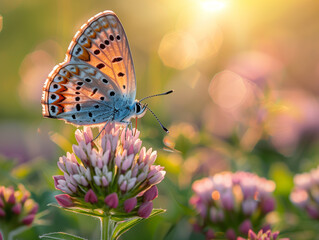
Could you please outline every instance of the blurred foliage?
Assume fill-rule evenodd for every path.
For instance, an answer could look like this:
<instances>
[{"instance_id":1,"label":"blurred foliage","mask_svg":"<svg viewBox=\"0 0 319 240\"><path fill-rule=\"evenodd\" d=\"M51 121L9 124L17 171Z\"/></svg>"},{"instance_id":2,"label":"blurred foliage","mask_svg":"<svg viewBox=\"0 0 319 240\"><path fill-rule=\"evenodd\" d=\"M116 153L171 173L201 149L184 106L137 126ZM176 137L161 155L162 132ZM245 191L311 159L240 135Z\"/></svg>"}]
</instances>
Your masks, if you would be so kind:
<instances>
[{"instance_id":1,"label":"blurred foliage","mask_svg":"<svg viewBox=\"0 0 319 240\"><path fill-rule=\"evenodd\" d=\"M156 1L138 0L134 1L82 0L46 0L0 0L0 57L1 61L0 74L2 91L0 95L0 153L0 185L11 185L24 184L40 206L40 212L49 209L50 214L45 217L49 224L36 226L21 234L15 239L36 239L38 235L49 232L62 231L96 240L100 230L97 221L88 217L80 217L47 207L57 193L53 184L52 175L58 174L57 159L74 144L74 127L56 120L42 118L40 102L43 84L48 74L57 63L62 62L67 48L73 36L80 26L96 13L109 9L114 11L120 18L128 36L135 66L137 79L137 99L174 88L175 93L169 96L149 100L149 106L170 130L170 134L166 136L150 113L137 122L144 145L159 150L158 164L166 166L167 178L159 185L159 197L154 203L155 207L167 209L166 213L144 222L125 234L121 239L205 239L200 234L193 232L191 218L196 214L187 203L192 194L191 185L194 180L223 171L251 171L276 182L277 212L268 218L274 229L281 231L281 236L293 239L319 239L317 222L308 218L307 214L296 208L289 202L289 194L293 186L293 176L297 173L310 170L319 164L318 132L319 126L318 80L319 74L318 33L319 19L318 12L319 2L312 0L255 1L251 0L160 0Z\"/></svg>"}]
</instances>

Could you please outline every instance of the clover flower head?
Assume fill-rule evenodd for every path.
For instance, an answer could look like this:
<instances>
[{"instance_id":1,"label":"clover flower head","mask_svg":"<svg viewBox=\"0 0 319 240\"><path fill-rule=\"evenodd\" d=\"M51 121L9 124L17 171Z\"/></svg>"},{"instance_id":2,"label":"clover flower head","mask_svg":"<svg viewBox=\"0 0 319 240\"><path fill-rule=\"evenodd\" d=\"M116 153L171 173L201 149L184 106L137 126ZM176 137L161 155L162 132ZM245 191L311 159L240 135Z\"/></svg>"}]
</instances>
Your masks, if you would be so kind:
<instances>
[{"instance_id":1,"label":"clover flower head","mask_svg":"<svg viewBox=\"0 0 319 240\"><path fill-rule=\"evenodd\" d=\"M307 173L297 174L294 178L294 182L295 186L293 190L290 195L290 199L293 204L306 211L311 218L315 219L319 219L319 165L316 169L312 169L311 171Z\"/></svg>"},{"instance_id":2,"label":"clover flower head","mask_svg":"<svg viewBox=\"0 0 319 240\"><path fill-rule=\"evenodd\" d=\"M86 127L82 130L76 130L75 135L78 144L73 146L73 153L69 153L65 156L60 157L58 164L64 175L54 176L55 187L65 193L57 196L56 199L62 207L81 207L87 209L97 209L102 210L105 214L118 215L125 214L134 215L146 218L150 215L153 207L152 200L156 198L158 194L156 185L163 180L166 172L162 166L154 165L158 152L142 147L142 142L139 138L140 131L126 129L119 125L111 123L105 127L97 141L96 145L93 141L93 135L90 127Z\"/></svg>"},{"instance_id":3,"label":"clover flower head","mask_svg":"<svg viewBox=\"0 0 319 240\"><path fill-rule=\"evenodd\" d=\"M266 214L274 210L275 206L275 201L272 194L275 188L275 182L259 177L255 174L246 172L238 172L234 173L228 172L224 172L211 177L198 180L193 183L192 188L195 193L190 200L190 204L194 206L199 215L197 223L205 234L208 239L214 239L214 232L219 231L224 232L227 239L236 239L236 236L245 236L251 228L257 227ZM229 228L227 222L234 222L233 228Z\"/></svg>"},{"instance_id":4,"label":"clover flower head","mask_svg":"<svg viewBox=\"0 0 319 240\"><path fill-rule=\"evenodd\" d=\"M250 229L248 233L248 237L247 239L242 237L238 237L237 240L289 240L289 238L278 238L279 233L278 231L274 232L270 231L272 230L268 230L265 232L262 230L260 230L257 234L253 231L251 230Z\"/></svg>"},{"instance_id":5,"label":"clover flower head","mask_svg":"<svg viewBox=\"0 0 319 240\"><path fill-rule=\"evenodd\" d=\"M4 230L1 228L3 225L7 231L9 227L9 231L11 231L25 225L31 225L34 220L36 214L38 210L38 204L30 198L30 193L25 189L23 185L19 185L17 191L12 187L0 186L0 225L0 230Z\"/></svg>"}]
</instances>

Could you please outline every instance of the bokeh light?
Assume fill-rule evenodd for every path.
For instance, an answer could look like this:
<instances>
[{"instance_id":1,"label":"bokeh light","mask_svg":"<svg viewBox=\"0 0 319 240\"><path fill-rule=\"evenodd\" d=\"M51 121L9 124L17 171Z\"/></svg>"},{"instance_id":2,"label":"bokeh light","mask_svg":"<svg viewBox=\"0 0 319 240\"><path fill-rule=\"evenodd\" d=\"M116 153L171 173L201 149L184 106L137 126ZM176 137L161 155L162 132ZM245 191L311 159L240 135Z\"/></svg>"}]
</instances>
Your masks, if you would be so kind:
<instances>
[{"instance_id":1,"label":"bokeh light","mask_svg":"<svg viewBox=\"0 0 319 240\"><path fill-rule=\"evenodd\" d=\"M170 67L178 69L184 69L190 66L195 62L198 52L198 47L193 37L189 33L185 32L176 31L176 32L169 33L164 36L159 46L158 53L160 57L164 64Z\"/></svg>"},{"instance_id":2,"label":"bokeh light","mask_svg":"<svg viewBox=\"0 0 319 240\"><path fill-rule=\"evenodd\" d=\"M246 100L248 93L248 88L245 80L239 75L229 71L225 71L216 75L212 80L209 87L209 93L214 102L220 107L227 110L231 110L239 107Z\"/></svg>"}]
</instances>

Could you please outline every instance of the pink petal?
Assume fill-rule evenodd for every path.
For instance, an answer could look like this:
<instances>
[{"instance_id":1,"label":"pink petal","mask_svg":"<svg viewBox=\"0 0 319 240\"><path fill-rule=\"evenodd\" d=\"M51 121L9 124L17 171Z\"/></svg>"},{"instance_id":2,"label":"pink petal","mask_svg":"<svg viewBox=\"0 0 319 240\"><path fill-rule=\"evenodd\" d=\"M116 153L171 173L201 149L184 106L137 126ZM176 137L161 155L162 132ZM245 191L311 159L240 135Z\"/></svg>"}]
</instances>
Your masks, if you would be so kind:
<instances>
[{"instance_id":1,"label":"pink petal","mask_svg":"<svg viewBox=\"0 0 319 240\"><path fill-rule=\"evenodd\" d=\"M116 193L112 193L107 196L106 197L104 200L105 204L109 206L111 208L117 208L119 202L118 197Z\"/></svg>"},{"instance_id":2,"label":"pink petal","mask_svg":"<svg viewBox=\"0 0 319 240\"><path fill-rule=\"evenodd\" d=\"M8 202L8 203L13 204L17 203L16 202L15 195L14 197L14 193L13 191L9 197Z\"/></svg>"},{"instance_id":3,"label":"pink petal","mask_svg":"<svg viewBox=\"0 0 319 240\"><path fill-rule=\"evenodd\" d=\"M29 214L29 215L22 219L22 223L26 225L28 225L32 224L33 220L34 220L35 216L34 214Z\"/></svg>"},{"instance_id":4,"label":"pink petal","mask_svg":"<svg viewBox=\"0 0 319 240\"><path fill-rule=\"evenodd\" d=\"M133 197L135 198L130 198L126 200L125 200L124 204L124 208L125 212L129 213L130 212L136 207L137 203L137 198Z\"/></svg>"},{"instance_id":5,"label":"pink petal","mask_svg":"<svg viewBox=\"0 0 319 240\"><path fill-rule=\"evenodd\" d=\"M244 221L239 227L239 231L244 234L246 235L252 227L251 221L248 219Z\"/></svg>"},{"instance_id":6,"label":"pink petal","mask_svg":"<svg viewBox=\"0 0 319 240\"><path fill-rule=\"evenodd\" d=\"M56 195L55 197L59 205L63 207L73 207L74 205L72 198L67 194L59 194L61 195Z\"/></svg>"},{"instance_id":7,"label":"pink petal","mask_svg":"<svg viewBox=\"0 0 319 240\"><path fill-rule=\"evenodd\" d=\"M19 215L20 214L22 209L22 205L19 203L15 204L12 208L13 209L11 209L14 214Z\"/></svg>"},{"instance_id":8,"label":"pink petal","mask_svg":"<svg viewBox=\"0 0 319 240\"><path fill-rule=\"evenodd\" d=\"M143 196L143 200L144 202L151 201L157 197L158 195L158 190L156 186L154 184L152 187L145 192Z\"/></svg>"},{"instance_id":9,"label":"pink petal","mask_svg":"<svg viewBox=\"0 0 319 240\"><path fill-rule=\"evenodd\" d=\"M138 216L142 217L143 218L148 218L150 215L152 211L153 207L153 203L151 202L145 202L141 204L138 210Z\"/></svg>"},{"instance_id":10,"label":"pink petal","mask_svg":"<svg viewBox=\"0 0 319 240\"><path fill-rule=\"evenodd\" d=\"M85 202L89 202L93 204L98 202L98 199L96 195L92 189L91 189L86 192L88 193L86 193L84 198Z\"/></svg>"}]
</instances>

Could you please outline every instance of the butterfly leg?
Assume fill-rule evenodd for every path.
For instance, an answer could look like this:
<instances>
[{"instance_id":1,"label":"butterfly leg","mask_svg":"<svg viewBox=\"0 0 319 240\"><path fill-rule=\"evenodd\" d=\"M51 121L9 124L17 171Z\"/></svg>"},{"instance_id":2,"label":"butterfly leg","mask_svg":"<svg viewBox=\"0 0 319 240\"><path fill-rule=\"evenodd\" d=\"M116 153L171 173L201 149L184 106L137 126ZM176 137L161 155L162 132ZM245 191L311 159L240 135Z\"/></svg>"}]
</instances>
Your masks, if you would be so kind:
<instances>
[{"instance_id":1,"label":"butterfly leg","mask_svg":"<svg viewBox=\"0 0 319 240\"><path fill-rule=\"evenodd\" d=\"M126 133L128 129L128 128L130 124L130 128L133 133L132 126L132 122L130 121L123 121L123 120L120 122L126 124L125 131L125 139L127 134Z\"/></svg>"},{"instance_id":2,"label":"butterfly leg","mask_svg":"<svg viewBox=\"0 0 319 240\"><path fill-rule=\"evenodd\" d=\"M92 142L96 140L104 130L109 122L109 120L107 120L104 126L100 132L98 134L92 141Z\"/></svg>"}]
</instances>

